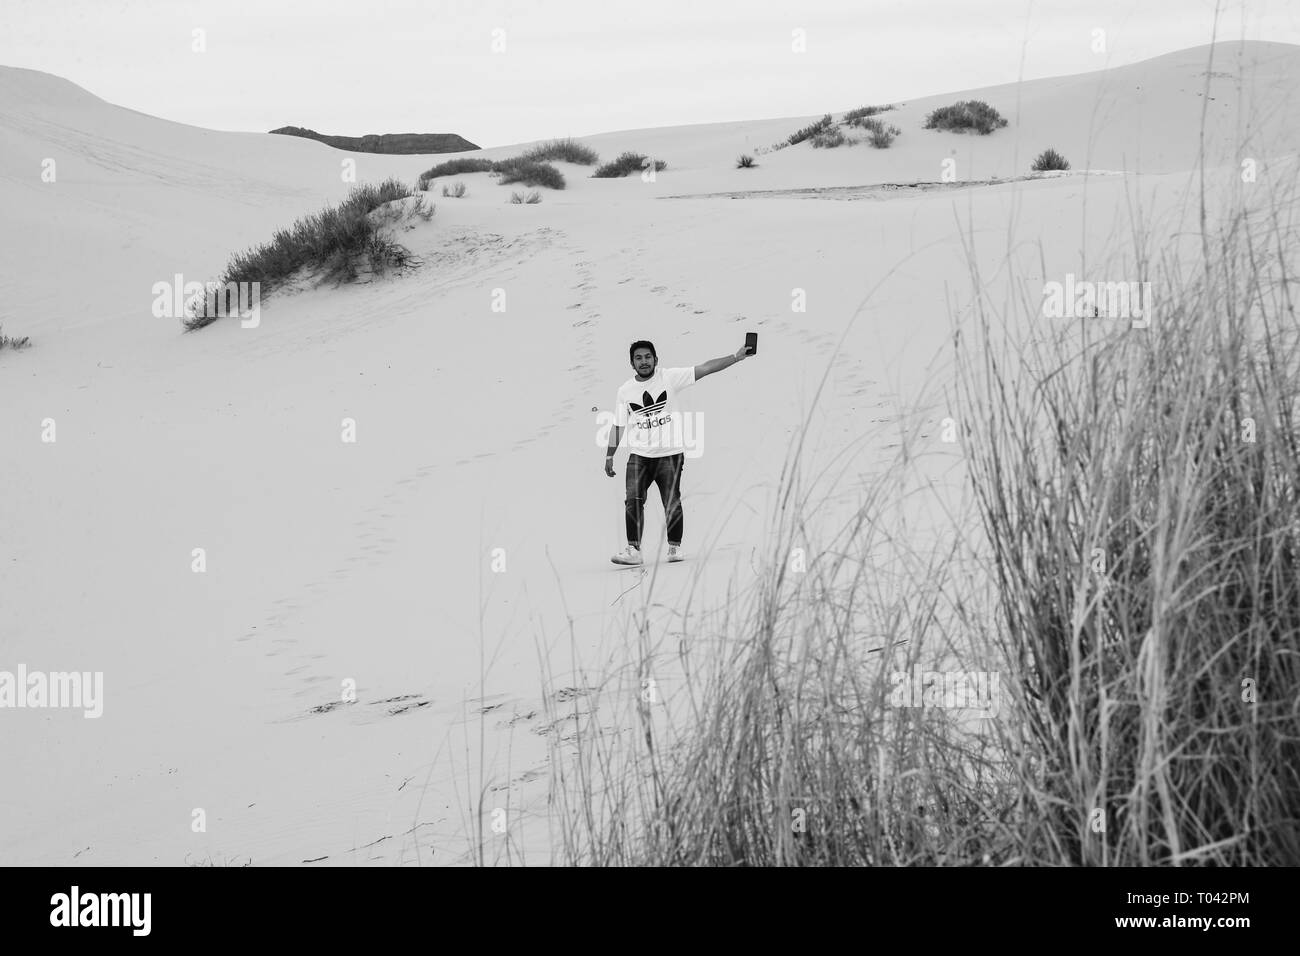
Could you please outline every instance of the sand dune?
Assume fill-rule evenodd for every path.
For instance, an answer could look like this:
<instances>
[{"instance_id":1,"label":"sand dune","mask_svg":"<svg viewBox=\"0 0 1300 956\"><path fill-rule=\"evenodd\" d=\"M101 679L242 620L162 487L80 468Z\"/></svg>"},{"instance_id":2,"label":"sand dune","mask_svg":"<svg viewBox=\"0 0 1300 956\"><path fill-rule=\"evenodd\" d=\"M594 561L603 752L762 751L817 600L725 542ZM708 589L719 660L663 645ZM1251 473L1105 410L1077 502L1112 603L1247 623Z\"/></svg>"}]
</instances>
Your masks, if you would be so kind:
<instances>
[{"instance_id":1,"label":"sand dune","mask_svg":"<svg viewBox=\"0 0 1300 956\"><path fill-rule=\"evenodd\" d=\"M0 667L104 672L104 715L21 709L4 714L0 862L25 864L108 863L400 864L465 862L481 806L509 811L509 840L487 833L493 858L548 862L548 745L570 731L546 704L581 714L588 683L624 660L628 620L641 613L664 635L750 585L786 446L806 418L824 369L833 369L809 433L810 459L867 475L943 417L949 311L970 289L960 229L995 277L1010 248L1023 273L1042 280L1103 260L1134 194L1171 230L1182 220L1202 157L1212 189L1234 189L1246 157L1268 169L1300 151L1300 132L1279 120L1300 95L1300 47L1223 43L1120 68L905 102L883 117L904 130L893 147L760 151L755 170L734 169L736 155L771 146L816 116L610 133L584 139L606 159L629 148L669 162L655 180L596 180L567 163L568 188L521 207L486 174L465 175L466 199L433 198L437 216L398 233L423 265L352 286L306 288L267 299L258 329L225 320L191 336L152 312L154 282L215 277L230 255L347 193L349 161L359 181L416 176L446 157L352 155L297 137L207 131L135 113L47 74L0 67L1 326L34 346L0 356ZM687 401L706 423L704 454L686 465L687 564L623 571L608 564L621 536L622 481L602 474L598 411L610 407L633 338L654 339L664 365L692 365L737 350L746 331L761 332L761 356L698 384ZM934 107L974 96L996 105L1011 124L987 138L926 131L921 122ZM1033 155L1052 145L1075 164L1071 175L1025 180ZM930 448L934 481L959 480L957 456ZM481 151L488 159L515 155L522 144ZM343 419L356 421L356 443L340 441ZM355 681L357 703L339 703L343 682ZM206 549L206 573L192 572L193 549ZM837 112L871 100L847 90ZM663 530L657 506L649 509L649 537ZM206 810L206 832L192 831L194 808ZM954 159L957 183L943 183L944 160ZM46 419L56 422L57 442L41 441ZM807 311L791 311L796 289L806 291Z\"/></svg>"}]
</instances>

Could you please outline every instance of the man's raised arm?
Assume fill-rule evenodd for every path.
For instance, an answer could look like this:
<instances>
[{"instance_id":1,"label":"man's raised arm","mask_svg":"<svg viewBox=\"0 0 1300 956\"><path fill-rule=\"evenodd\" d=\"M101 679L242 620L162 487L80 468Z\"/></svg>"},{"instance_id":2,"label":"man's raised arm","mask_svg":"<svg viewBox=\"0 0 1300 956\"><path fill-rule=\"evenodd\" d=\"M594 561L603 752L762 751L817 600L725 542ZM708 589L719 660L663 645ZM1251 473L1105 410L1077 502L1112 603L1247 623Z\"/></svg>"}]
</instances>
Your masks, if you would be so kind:
<instances>
[{"instance_id":1,"label":"man's raised arm","mask_svg":"<svg viewBox=\"0 0 1300 956\"><path fill-rule=\"evenodd\" d=\"M748 353L743 345L735 354L712 359L700 365L693 367L696 381L706 376L730 367L748 357Z\"/></svg>"}]
</instances>

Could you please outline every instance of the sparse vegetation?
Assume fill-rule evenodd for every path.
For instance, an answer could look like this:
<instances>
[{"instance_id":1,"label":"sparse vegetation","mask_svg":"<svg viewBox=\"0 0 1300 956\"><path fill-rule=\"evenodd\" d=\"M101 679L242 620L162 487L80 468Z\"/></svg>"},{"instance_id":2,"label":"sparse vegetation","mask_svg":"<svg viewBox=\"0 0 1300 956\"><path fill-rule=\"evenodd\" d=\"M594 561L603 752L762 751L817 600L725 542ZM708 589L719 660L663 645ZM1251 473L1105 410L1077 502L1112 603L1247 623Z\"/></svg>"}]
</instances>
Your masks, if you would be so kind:
<instances>
[{"instance_id":1,"label":"sparse vegetation","mask_svg":"<svg viewBox=\"0 0 1300 956\"><path fill-rule=\"evenodd\" d=\"M879 120L867 118L861 121L860 126L866 131L868 141L875 148L888 148L897 136L901 134L901 130L895 126L886 124Z\"/></svg>"},{"instance_id":2,"label":"sparse vegetation","mask_svg":"<svg viewBox=\"0 0 1300 956\"><path fill-rule=\"evenodd\" d=\"M878 106L864 106L848 111L844 116L843 122L850 126L860 127L864 125L863 120L883 112L895 109L894 105L880 105Z\"/></svg>"},{"instance_id":3,"label":"sparse vegetation","mask_svg":"<svg viewBox=\"0 0 1300 956\"><path fill-rule=\"evenodd\" d=\"M1058 152L1052 148L1048 148L1037 156L1031 168L1035 171L1070 170L1070 163Z\"/></svg>"},{"instance_id":4,"label":"sparse vegetation","mask_svg":"<svg viewBox=\"0 0 1300 956\"><path fill-rule=\"evenodd\" d=\"M459 181L451 185L445 184L442 187L442 194L444 197L457 198L463 198L467 193L467 189L464 183Z\"/></svg>"},{"instance_id":5,"label":"sparse vegetation","mask_svg":"<svg viewBox=\"0 0 1300 956\"><path fill-rule=\"evenodd\" d=\"M528 187L540 186L560 190L565 189L566 181L561 171L549 163L525 159L521 157L501 161L495 164L494 171L500 173L500 184L521 183Z\"/></svg>"},{"instance_id":6,"label":"sparse vegetation","mask_svg":"<svg viewBox=\"0 0 1300 956\"><path fill-rule=\"evenodd\" d=\"M595 165L600 158L594 150L571 138L552 140L538 145L522 154L522 159L533 161L562 161L582 165Z\"/></svg>"},{"instance_id":7,"label":"sparse vegetation","mask_svg":"<svg viewBox=\"0 0 1300 956\"><path fill-rule=\"evenodd\" d=\"M593 178L616 178L623 177L635 172L640 172L648 167L649 159L646 155L629 151L622 154L614 160L599 167L593 173ZM657 159L654 163L654 171L660 171L666 168L667 163Z\"/></svg>"},{"instance_id":8,"label":"sparse vegetation","mask_svg":"<svg viewBox=\"0 0 1300 956\"><path fill-rule=\"evenodd\" d=\"M512 192L510 199L510 204L536 204L542 201L540 193L535 190L527 194L516 192Z\"/></svg>"},{"instance_id":9,"label":"sparse vegetation","mask_svg":"<svg viewBox=\"0 0 1300 956\"><path fill-rule=\"evenodd\" d=\"M467 157L450 160L435 166L423 173L419 178L417 186L420 191L425 191L432 180L446 176L460 175L469 173L486 172L492 171L495 164L491 160L480 158Z\"/></svg>"},{"instance_id":10,"label":"sparse vegetation","mask_svg":"<svg viewBox=\"0 0 1300 956\"><path fill-rule=\"evenodd\" d=\"M406 265L413 260L408 249L379 231L382 226L400 219L431 219L435 208L425 205L423 195L405 208L387 205L416 195L410 187L395 178L376 184L364 184L354 187L345 200L295 222L291 227L277 231L271 240L233 256L219 282L210 284L230 289L241 283L258 283L262 300L303 269L313 270L319 278L349 281L356 278L358 262L366 261L374 272ZM196 301L184 323L187 332L204 327L222 316L210 297Z\"/></svg>"},{"instance_id":11,"label":"sparse vegetation","mask_svg":"<svg viewBox=\"0 0 1300 956\"><path fill-rule=\"evenodd\" d=\"M832 127L814 134L810 139L811 145L815 148L835 148L848 142L853 143L846 136L842 130L837 127Z\"/></svg>"},{"instance_id":12,"label":"sparse vegetation","mask_svg":"<svg viewBox=\"0 0 1300 956\"><path fill-rule=\"evenodd\" d=\"M929 114L923 126L927 129L932 129L959 132L973 131L983 135L1008 125L1008 121L1000 116L997 110L983 101L971 100L958 102L950 106L940 107Z\"/></svg>"},{"instance_id":13,"label":"sparse vegetation","mask_svg":"<svg viewBox=\"0 0 1300 956\"><path fill-rule=\"evenodd\" d=\"M755 161L753 156L748 154L743 154L736 160L736 168L747 169L756 167Z\"/></svg>"},{"instance_id":14,"label":"sparse vegetation","mask_svg":"<svg viewBox=\"0 0 1300 956\"><path fill-rule=\"evenodd\" d=\"M432 168L421 175L418 182L418 188L424 191L434 179L446 176L480 172L495 172L501 174L499 182L505 184L520 182L527 186L542 186L554 189L564 189L566 182L562 172L549 163L532 158L530 154L495 161L477 158L464 158L447 161ZM555 150L562 150L563 146L555 146ZM558 144L571 141L554 141ZM542 144L549 147L555 144Z\"/></svg>"},{"instance_id":15,"label":"sparse vegetation","mask_svg":"<svg viewBox=\"0 0 1300 956\"><path fill-rule=\"evenodd\" d=\"M3 334L3 327L0 327L0 349L8 348L15 351L26 348L30 346L30 338L25 336L20 338L11 337Z\"/></svg>"},{"instance_id":16,"label":"sparse vegetation","mask_svg":"<svg viewBox=\"0 0 1300 956\"><path fill-rule=\"evenodd\" d=\"M828 113L819 120L805 127L790 135L786 141L786 145L795 145L818 134L831 128L833 124L832 116Z\"/></svg>"}]
</instances>

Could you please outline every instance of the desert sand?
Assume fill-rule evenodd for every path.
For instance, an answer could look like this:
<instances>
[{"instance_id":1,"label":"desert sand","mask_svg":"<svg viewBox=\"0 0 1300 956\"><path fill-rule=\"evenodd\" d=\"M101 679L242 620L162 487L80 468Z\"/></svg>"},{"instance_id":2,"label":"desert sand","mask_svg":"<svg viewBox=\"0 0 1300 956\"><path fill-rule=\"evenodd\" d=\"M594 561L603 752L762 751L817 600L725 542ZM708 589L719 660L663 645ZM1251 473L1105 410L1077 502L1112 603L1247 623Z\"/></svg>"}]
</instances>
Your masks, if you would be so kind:
<instances>
[{"instance_id":1,"label":"desert sand","mask_svg":"<svg viewBox=\"0 0 1300 956\"><path fill-rule=\"evenodd\" d=\"M946 344L970 292L966 241L994 284L1008 259L1036 280L1086 273L1122 240L1132 197L1171 235L1192 215L1202 168L1211 189L1240 189L1243 158L1277 169L1300 150L1300 131L1280 121L1300 98L1300 48L1270 43L1220 43L1116 69L907 101L881 117L904 131L890 149L770 147L816 116L613 132L582 139L605 159L631 148L669 164L655 178L588 179L589 169L562 163L569 187L519 206L487 173L459 176L469 195L451 200L430 189L437 215L398 231L422 265L347 286L304 284L265 299L257 329L229 319L185 335L176 316L155 317L153 283L214 278L231 255L346 194L353 182L417 176L447 156L360 155L294 137L208 131L135 113L50 74L0 67L0 326L33 345L0 356L0 667L104 672L103 714L17 708L0 715L0 863L13 864L431 865L470 862L481 833L489 862L551 863L555 849L547 794L554 762L594 686L626 664L629 628L642 619L664 643L752 585L787 447L806 422L809 467L833 464L847 479L821 516L852 507L854 477L873 474L905 445L919 449L936 484L960 487L960 457L936 438L945 414ZM622 536L622 479L604 476L601 414L610 410L632 339L653 339L663 366L692 365L736 351L747 331L760 332L760 354L684 394L705 424L702 455L685 465L686 563L668 568L655 545L645 574L609 565ZM988 137L922 130L930 109L969 97L990 101L1011 122ZM1069 173L1029 177L1031 159L1051 145L1071 160ZM872 101L871 90L847 91L833 114ZM662 512L652 497L646 541L662 538ZM501 159L530 143L473 153ZM340 440L343 419L355 421L356 442ZM735 169L738 154L755 154L756 169Z\"/></svg>"}]
</instances>

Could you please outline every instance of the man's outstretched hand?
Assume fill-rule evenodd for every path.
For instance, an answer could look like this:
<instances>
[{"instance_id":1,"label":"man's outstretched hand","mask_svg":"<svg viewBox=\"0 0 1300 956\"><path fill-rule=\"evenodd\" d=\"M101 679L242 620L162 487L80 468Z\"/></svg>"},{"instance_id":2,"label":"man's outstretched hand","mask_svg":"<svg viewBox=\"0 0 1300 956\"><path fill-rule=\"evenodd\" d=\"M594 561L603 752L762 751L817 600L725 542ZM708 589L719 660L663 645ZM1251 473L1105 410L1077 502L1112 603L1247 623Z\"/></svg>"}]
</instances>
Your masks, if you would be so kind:
<instances>
[{"instance_id":1,"label":"man's outstretched hand","mask_svg":"<svg viewBox=\"0 0 1300 956\"><path fill-rule=\"evenodd\" d=\"M737 361L740 361L752 356L751 355L743 344L742 347L736 352L734 356Z\"/></svg>"}]
</instances>

